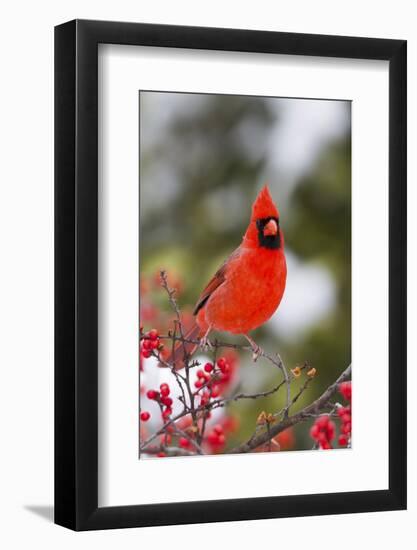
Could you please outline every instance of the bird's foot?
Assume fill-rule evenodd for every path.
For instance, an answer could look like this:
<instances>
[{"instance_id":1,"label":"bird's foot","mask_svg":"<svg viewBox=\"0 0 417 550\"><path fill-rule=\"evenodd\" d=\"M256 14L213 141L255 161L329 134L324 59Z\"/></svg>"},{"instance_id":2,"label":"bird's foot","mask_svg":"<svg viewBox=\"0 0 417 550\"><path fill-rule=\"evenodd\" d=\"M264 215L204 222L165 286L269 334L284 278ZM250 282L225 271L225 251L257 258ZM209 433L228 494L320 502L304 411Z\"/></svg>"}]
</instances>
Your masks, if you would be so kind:
<instances>
[{"instance_id":1,"label":"bird's foot","mask_svg":"<svg viewBox=\"0 0 417 550\"><path fill-rule=\"evenodd\" d=\"M247 335L244 335L245 337L248 341L251 347L253 353L252 358L254 362L256 362L260 356L264 355L264 350L251 338Z\"/></svg>"},{"instance_id":2,"label":"bird's foot","mask_svg":"<svg viewBox=\"0 0 417 550\"><path fill-rule=\"evenodd\" d=\"M209 340L208 338L210 330L210 328L200 340L200 345L199 343L200 348L204 351L209 350L215 349L214 348L212 344Z\"/></svg>"},{"instance_id":3,"label":"bird's foot","mask_svg":"<svg viewBox=\"0 0 417 550\"><path fill-rule=\"evenodd\" d=\"M261 357L264 353L264 351L260 346L256 345L252 347L253 354L252 355L252 356L253 361L256 362L260 356Z\"/></svg>"}]
</instances>

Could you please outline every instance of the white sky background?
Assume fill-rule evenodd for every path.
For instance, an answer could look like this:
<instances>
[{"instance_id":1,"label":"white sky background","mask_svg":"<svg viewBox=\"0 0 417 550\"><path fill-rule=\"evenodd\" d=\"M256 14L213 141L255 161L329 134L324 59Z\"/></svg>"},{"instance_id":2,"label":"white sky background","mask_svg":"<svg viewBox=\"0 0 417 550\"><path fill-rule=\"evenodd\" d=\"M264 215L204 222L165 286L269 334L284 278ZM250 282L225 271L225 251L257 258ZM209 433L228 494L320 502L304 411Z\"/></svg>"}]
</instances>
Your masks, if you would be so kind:
<instances>
[{"instance_id":1,"label":"white sky background","mask_svg":"<svg viewBox=\"0 0 417 550\"><path fill-rule=\"evenodd\" d=\"M269 98L270 106L277 111L277 122L269 133L266 143L262 142L261 146L266 148L267 162L264 169L264 180L269 182L272 193L280 197L280 206L286 200L299 179L308 172L328 142L344 135L350 122L345 102L339 101L284 98ZM300 261L287 249L286 253L288 269L287 285L283 300L279 308L267 325L272 331L280 333L284 338L291 338L321 319L333 307L335 298L335 286L331 275L324 266ZM192 94L146 92L141 95L146 97L146 108L141 108L141 117L146 118L146 135L142 134L141 146L145 149L153 146L172 119L182 112L192 115L193 110L198 110L204 101L204 96ZM158 194L160 200L164 197L168 202L170 196L169 187L176 185L161 163L158 167L165 172L154 179L164 184L164 192ZM297 304L303 304L302 308L290 307L289 296L297 296ZM252 135L249 150L256 146L257 141ZM265 182L260 180L259 186Z\"/></svg>"}]
</instances>

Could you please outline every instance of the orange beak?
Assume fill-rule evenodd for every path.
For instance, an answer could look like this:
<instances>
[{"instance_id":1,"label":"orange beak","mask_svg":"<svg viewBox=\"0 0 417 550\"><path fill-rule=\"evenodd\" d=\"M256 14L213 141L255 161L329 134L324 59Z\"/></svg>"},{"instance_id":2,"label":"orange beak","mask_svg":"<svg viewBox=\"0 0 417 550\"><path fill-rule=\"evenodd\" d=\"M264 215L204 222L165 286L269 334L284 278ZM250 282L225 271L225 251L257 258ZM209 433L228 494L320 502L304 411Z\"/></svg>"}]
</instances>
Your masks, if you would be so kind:
<instances>
[{"instance_id":1,"label":"orange beak","mask_svg":"<svg viewBox=\"0 0 417 550\"><path fill-rule=\"evenodd\" d=\"M273 219L271 219L265 226L263 230L264 237L265 236L276 236L278 232L278 226L277 222Z\"/></svg>"}]
</instances>

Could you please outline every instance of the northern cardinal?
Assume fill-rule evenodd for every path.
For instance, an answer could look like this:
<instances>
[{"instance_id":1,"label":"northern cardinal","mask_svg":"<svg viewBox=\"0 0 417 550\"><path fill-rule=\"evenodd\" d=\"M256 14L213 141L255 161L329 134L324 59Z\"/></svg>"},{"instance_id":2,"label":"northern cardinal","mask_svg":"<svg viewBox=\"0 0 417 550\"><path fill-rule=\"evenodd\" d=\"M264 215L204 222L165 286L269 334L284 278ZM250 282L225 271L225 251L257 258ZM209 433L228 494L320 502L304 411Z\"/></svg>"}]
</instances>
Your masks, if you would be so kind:
<instances>
[{"instance_id":1,"label":"northern cardinal","mask_svg":"<svg viewBox=\"0 0 417 550\"><path fill-rule=\"evenodd\" d=\"M190 340L200 340L200 346L204 348L209 344L208 337L211 330L225 331L235 334L243 335L249 342L256 358L262 351L248 333L265 323L273 314L280 304L285 288L287 271L284 250L284 238L280 227L278 210L271 197L268 187L266 185L258 195L252 207L251 220L240 245L228 258L219 269L201 293L194 310L195 323L183 338ZM184 354L191 356L197 348L197 344L178 342L169 360L177 370L184 366Z\"/></svg>"}]
</instances>

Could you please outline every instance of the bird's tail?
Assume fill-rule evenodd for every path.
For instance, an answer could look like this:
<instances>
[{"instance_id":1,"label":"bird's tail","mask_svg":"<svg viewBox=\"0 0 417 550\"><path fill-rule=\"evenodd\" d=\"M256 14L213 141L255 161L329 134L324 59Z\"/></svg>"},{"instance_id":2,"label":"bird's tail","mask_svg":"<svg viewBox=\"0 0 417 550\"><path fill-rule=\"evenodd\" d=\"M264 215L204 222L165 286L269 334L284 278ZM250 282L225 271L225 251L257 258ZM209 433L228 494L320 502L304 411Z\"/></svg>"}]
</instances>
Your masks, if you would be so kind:
<instances>
[{"instance_id":1,"label":"bird's tail","mask_svg":"<svg viewBox=\"0 0 417 550\"><path fill-rule=\"evenodd\" d=\"M175 370L179 370L185 367L185 356L191 357L195 352L199 345L196 343L177 341L172 351L165 361L165 365L160 363L160 366L165 367L169 364L174 366ZM184 336L184 340L195 340L200 339L204 332L201 329L195 321L194 323Z\"/></svg>"}]
</instances>

